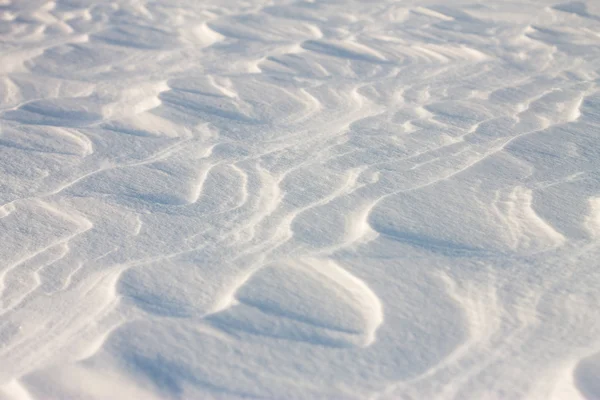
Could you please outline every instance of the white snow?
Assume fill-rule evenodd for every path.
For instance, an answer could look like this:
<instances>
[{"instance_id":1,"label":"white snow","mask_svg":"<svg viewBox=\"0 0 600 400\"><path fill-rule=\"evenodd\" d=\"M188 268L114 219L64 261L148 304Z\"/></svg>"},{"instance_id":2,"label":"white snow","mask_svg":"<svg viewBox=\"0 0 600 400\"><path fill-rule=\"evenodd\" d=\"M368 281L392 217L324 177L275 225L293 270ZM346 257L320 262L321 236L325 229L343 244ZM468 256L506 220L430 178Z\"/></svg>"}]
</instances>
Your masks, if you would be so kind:
<instances>
[{"instance_id":1,"label":"white snow","mask_svg":"<svg viewBox=\"0 0 600 400\"><path fill-rule=\"evenodd\" d=\"M600 399L600 3L596 1L535 0L377 1L329 0L0 0L0 399L557 399Z\"/></svg>"}]
</instances>

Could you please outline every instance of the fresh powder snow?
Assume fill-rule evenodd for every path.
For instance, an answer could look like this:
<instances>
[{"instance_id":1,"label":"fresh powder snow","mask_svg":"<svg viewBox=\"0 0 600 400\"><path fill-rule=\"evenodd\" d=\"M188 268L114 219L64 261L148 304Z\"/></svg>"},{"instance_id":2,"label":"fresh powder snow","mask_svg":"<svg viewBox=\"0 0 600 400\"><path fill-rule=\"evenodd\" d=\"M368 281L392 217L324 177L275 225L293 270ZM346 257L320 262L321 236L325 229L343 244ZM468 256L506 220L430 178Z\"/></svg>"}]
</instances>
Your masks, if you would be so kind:
<instances>
[{"instance_id":1,"label":"fresh powder snow","mask_svg":"<svg viewBox=\"0 0 600 400\"><path fill-rule=\"evenodd\" d=\"M337 399L394 400L479 399L600 400L600 2L593 0L395 0L0 0L0 400L103 399Z\"/></svg>"}]
</instances>

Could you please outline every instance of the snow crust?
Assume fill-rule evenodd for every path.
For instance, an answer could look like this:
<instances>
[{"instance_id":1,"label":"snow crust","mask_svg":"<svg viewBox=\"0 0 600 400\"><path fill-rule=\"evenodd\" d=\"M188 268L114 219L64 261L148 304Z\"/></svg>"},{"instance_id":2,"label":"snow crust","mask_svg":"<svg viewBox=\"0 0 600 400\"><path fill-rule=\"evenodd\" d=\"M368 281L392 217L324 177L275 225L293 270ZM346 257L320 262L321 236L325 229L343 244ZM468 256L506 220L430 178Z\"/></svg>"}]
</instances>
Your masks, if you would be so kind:
<instances>
[{"instance_id":1,"label":"snow crust","mask_svg":"<svg viewBox=\"0 0 600 400\"><path fill-rule=\"evenodd\" d=\"M599 399L600 395L600 4L592 0L566 3L559 0L422 1L44 0L0 0L0 399Z\"/></svg>"}]
</instances>

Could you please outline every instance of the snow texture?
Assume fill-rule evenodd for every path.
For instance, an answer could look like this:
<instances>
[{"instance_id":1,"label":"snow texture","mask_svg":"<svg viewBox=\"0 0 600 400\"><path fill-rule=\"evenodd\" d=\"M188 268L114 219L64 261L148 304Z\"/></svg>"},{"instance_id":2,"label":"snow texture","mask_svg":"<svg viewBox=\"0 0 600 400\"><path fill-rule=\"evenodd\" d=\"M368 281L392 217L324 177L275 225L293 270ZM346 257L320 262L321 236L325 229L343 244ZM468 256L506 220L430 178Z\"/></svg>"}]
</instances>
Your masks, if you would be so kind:
<instances>
[{"instance_id":1,"label":"snow texture","mask_svg":"<svg viewBox=\"0 0 600 400\"><path fill-rule=\"evenodd\" d=\"M0 399L540 399L600 399L600 1L566 2L559 0L407 0L403 1L307 0L0 0Z\"/></svg>"}]
</instances>

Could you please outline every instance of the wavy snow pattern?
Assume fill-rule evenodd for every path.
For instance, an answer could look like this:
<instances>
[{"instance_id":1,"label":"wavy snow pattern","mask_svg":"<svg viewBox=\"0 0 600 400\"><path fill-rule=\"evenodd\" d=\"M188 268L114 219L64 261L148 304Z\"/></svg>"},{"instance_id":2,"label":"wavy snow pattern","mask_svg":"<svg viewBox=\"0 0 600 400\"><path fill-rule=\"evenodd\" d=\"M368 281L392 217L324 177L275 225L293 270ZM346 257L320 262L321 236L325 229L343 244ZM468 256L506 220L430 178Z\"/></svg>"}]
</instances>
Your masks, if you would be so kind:
<instances>
[{"instance_id":1,"label":"wavy snow pattern","mask_svg":"<svg viewBox=\"0 0 600 400\"><path fill-rule=\"evenodd\" d=\"M600 112L600 8L592 1L564 3L551 0L473 2L293 1L0 0L0 349L0 399L96 398L163 399L217 398L410 399L593 399L600 395L598 381L600 253Z\"/></svg>"}]
</instances>

